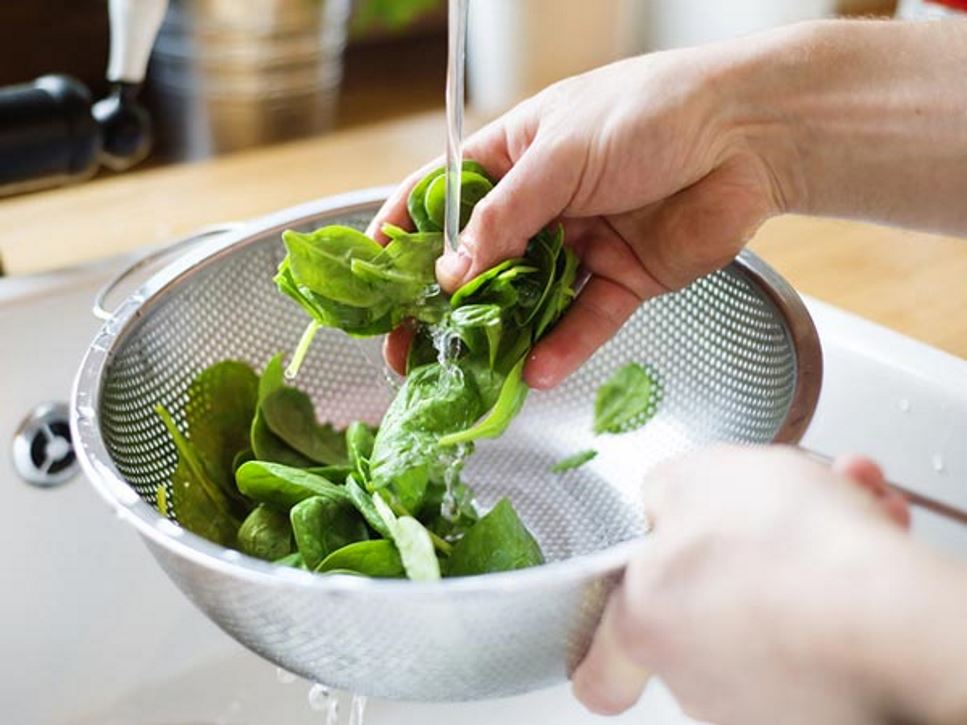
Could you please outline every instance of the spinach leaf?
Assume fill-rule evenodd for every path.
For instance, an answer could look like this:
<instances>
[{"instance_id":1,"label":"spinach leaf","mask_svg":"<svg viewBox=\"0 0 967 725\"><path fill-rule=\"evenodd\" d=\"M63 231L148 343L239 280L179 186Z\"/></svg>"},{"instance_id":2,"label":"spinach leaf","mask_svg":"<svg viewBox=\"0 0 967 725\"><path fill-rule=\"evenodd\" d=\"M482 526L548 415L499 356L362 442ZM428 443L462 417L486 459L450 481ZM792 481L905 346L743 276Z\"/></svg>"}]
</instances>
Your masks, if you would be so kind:
<instances>
[{"instance_id":1,"label":"spinach leaf","mask_svg":"<svg viewBox=\"0 0 967 725\"><path fill-rule=\"evenodd\" d=\"M347 477L353 472L353 468L348 465L334 465L330 466L312 466L304 469L305 471L322 477L333 483L342 484L346 482Z\"/></svg>"},{"instance_id":2,"label":"spinach leaf","mask_svg":"<svg viewBox=\"0 0 967 725\"><path fill-rule=\"evenodd\" d=\"M345 439L350 465L362 481L369 478L369 459L372 454L375 440L375 430L363 422L355 421L348 426L345 433Z\"/></svg>"},{"instance_id":3,"label":"spinach leaf","mask_svg":"<svg viewBox=\"0 0 967 725\"><path fill-rule=\"evenodd\" d=\"M266 421L263 409L263 403L270 395L284 387L284 376L281 352L269 361L259 381L258 392L258 403L252 424L251 435L251 447L256 460L271 462L302 468L312 466L314 462L294 450L273 432Z\"/></svg>"},{"instance_id":4,"label":"spinach leaf","mask_svg":"<svg viewBox=\"0 0 967 725\"><path fill-rule=\"evenodd\" d=\"M321 496L338 502L350 502L349 495L344 487L333 483L326 479L305 470L274 463L261 461L252 461L242 465L236 473L236 479L239 489L247 496L256 501L270 505L278 509L287 510L301 501L314 496Z\"/></svg>"},{"instance_id":5,"label":"spinach leaf","mask_svg":"<svg viewBox=\"0 0 967 725\"><path fill-rule=\"evenodd\" d=\"M306 569L305 563L302 559L301 554L297 551L278 559L273 562L278 565L302 569Z\"/></svg>"},{"instance_id":6,"label":"spinach leaf","mask_svg":"<svg viewBox=\"0 0 967 725\"><path fill-rule=\"evenodd\" d=\"M450 446L469 442L482 438L497 438L504 432L523 405L529 389L522 379L522 371L527 358L521 358L505 379L496 402L486 417L467 429L442 436L439 440L439 446Z\"/></svg>"},{"instance_id":7,"label":"spinach leaf","mask_svg":"<svg viewBox=\"0 0 967 725\"><path fill-rule=\"evenodd\" d=\"M409 516L396 517L388 504L377 494L372 498L377 511L389 530L392 540L399 552L407 577L415 581L434 581L441 577L439 562L436 557L434 545L429 533L418 520Z\"/></svg>"},{"instance_id":8,"label":"spinach leaf","mask_svg":"<svg viewBox=\"0 0 967 725\"><path fill-rule=\"evenodd\" d=\"M428 207L431 205L428 198L431 187L436 182L445 178L445 167L440 167L430 172L414 186L409 195L407 203L407 209L410 217L418 231L425 232L440 232L443 228L443 215L438 211L436 215L431 215ZM461 185L461 198L464 193L464 174L469 172L481 178L492 186L492 182L486 171L479 163L469 159L462 162ZM476 203L483 195L475 191ZM474 179L474 188L479 188L480 182ZM432 204L438 208L438 201L434 200ZM461 209L461 219L463 220L463 209ZM466 222L462 221L461 229Z\"/></svg>"},{"instance_id":9,"label":"spinach leaf","mask_svg":"<svg viewBox=\"0 0 967 725\"><path fill-rule=\"evenodd\" d=\"M326 465L343 465L348 463L344 433L336 430L331 424L318 425L311 399L305 393L290 387L283 386L269 393L260 404L260 410L269 428L275 435L298 453L316 463Z\"/></svg>"},{"instance_id":10,"label":"spinach leaf","mask_svg":"<svg viewBox=\"0 0 967 725\"><path fill-rule=\"evenodd\" d=\"M453 548L447 563L447 576L464 576L519 569L544 564L543 556L536 541L523 524L508 500L504 498L497 503L492 510L480 519Z\"/></svg>"},{"instance_id":11,"label":"spinach leaf","mask_svg":"<svg viewBox=\"0 0 967 725\"><path fill-rule=\"evenodd\" d=\"M472 378L458 368L448 369L438 363L432 363L410 372L385 415L375 439L370 465L370 487L375 490L386 489L409 511L418 511L421 507L428 483L432 480L443 480L447 462L442 461L439 440L441 436L464 429L473 423L485 410Z\"/></svg>"},{"instance_id":12,"label":"spinach leaf","mask_svg":"<svg viewBox=\"0 0 967 725\"><path fill-rule=\"evenodd\" d=\"M178 523L186 529L224 546L234 546L240 522L233 512L232 502L208 473L199 454L189 440L181 433L169 412L159 404L154 410L168 430L178 452L178 463L171 477L171 497L164 496L165 512L173 514Z\"/></svg>"},{"instance_id":13,"label":"spinach leaf","mask_svg":"<svg viewBox=\"0 0 967 725\"><path fill-rule=\"evenodd\" d=\"M330 554L314 570L319 573L355 573L361 575L380 578L401 578L407 575L396 546L390 540L380 539L379 540L361 541L349 544Z\"/></svg>"},{"instance_id":14,"label":"spinach leaf","mask_svg":"<svg viewBox=\"0 0 967 725\"><path fill-rule=\"evenodd\" d=\"M249 507L236 488L234 481L234 464L237 457L249 448L249 435L257 400L258 378L246 363L227 359L206 368L189 385L184 411L187 427L187 436L203 461L212 479L235 505L235 510L244 513Z\"/></svg>"},{"instance_id":15,"label":"spinach leaf","mask_svg":"<svg viewBox=\"0 0 967 725\"><path fill-rule=\"evenodd\" d=\"M388 301L384 299L372 300L370 305L363 307L346 305L316 294L296 280L291 271L290 262L287 256L281 263L275 281L279 290L297 302L312 318L319 325L341 329L349 334L357 336L371 336L389 332L395 325Z\"/></svg>"},{"instance_id":16,"label":"spinach leaf","mask_svg":"<svg viewBox=\"0 0 967 725\"><path fill-rule=\"evenodd\" d=\"M473 171L464 170L461 174L459 229L463 229L469 220L475 205L493 188L493 184L487 177ZM446 180L444 173L431 180L424 197L424 207L431 223L442 230L445 223Z\"/></svg>"},{"instance_id":17,"label":"spinach leaf","mask_svg":"<svg viewBox=\"0 0 967 725\"><path fill-rule=\"evenodd\" d=\"M371 495L364 490L355 479L352 474L346 478L345 489L352 503L371 528L385 538L390 536L390 531L374 505Z\"/></svg>"},{"instance_id":18,"label":"spinach leaf","mask_svg":"<svg viewBox=\"0 0 967 725\"><path fill-rule=\"evenodd\" d=\"M595 403L595 413L593 429L596 434L608 433L615 434L624 433L641 427L655 415L661 395L660 387L647 369L636 363L630 363L620 368L598 388Z\"/></svg>"},{"instance_id":19,"label":"spinach leaf","mask_svg":"<svg viewBox=\"0 0 967 725\"><path fill-rule=\"evenodd\" d=\"M239 548L245 553L264 560L275 561L290 554L293 549L293 532L287 515L265 505L258 505L242 523L237 534Z\"/></svg>"},{"instance_id":20,"label":"spinach leaf","mask_svg":"<svg viewBox=\"0 0 967 725\"><path fill-rule=\"evenodd\" d=\"M297 547L307 567L312 570L317 566L331 553L351 543L368 539L368 532L365 524L351 504L346 501L320 496L315 496L302 500L290 510L290 520Z\"/></svg>"},{"instance_id":21,"label":"spinach leaf","mask_svg":"<svg viewBox=\"0 0 967 725\"><path fill-rule=\"evenodd\" d=\"M384 250L380 245L357 230L347 226L329 225L308 234L288 230L283 233L283 241L287 249L290 269L294 278L314 293L335 302L356 307L369 307L383 294L368 282L351 273L353 259L370 261L377 258Z\"/></svg>"},{"instance_id":22,"label":"spinach leaf","mask_svg":"<svg viewBox=\"0 0 967 725\"><path fill-rule=\"evenodd\" d=\"M562 473L579 468L588 462L594 459L598 454L597 450L589 449L574 454L563 459L554 464L550 469L552 473Z\"/></svg>"}]
</instances>

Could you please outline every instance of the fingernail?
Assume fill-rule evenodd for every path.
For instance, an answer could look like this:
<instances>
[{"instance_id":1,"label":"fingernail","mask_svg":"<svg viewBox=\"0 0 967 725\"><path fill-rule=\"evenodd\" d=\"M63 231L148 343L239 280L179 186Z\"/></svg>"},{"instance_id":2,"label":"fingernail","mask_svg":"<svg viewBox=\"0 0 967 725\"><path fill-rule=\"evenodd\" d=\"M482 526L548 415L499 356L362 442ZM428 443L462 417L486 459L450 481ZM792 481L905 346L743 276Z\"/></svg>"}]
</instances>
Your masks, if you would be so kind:
<instances>
[{"instance_id":1,"label":"fingernail","mask_svg":"<svg viewBox=\"0 0 967 725\"><path fill-rule=\"evenodd\" d=\"M452 289L458 286L463 280L470 268L471 260L462 248L455 253L447 253L437 260L437 274L440 281L444 288L448 289Z\"/></svg>"}]
</instances>

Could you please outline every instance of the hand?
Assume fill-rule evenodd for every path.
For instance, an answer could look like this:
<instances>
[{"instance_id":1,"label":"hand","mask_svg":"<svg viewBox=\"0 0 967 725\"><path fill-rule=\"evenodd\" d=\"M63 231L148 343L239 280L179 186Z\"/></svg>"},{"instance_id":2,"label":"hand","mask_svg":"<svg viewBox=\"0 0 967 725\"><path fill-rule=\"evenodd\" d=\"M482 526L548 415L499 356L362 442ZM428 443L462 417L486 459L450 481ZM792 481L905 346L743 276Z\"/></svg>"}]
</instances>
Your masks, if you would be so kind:
<instances>
[{"instance_id":1,"label":"hand","mask_svg":"<svg viewBox=\"0 0 967 725\"><path fill-rule=\"evenodd\" d=\"M643 300L680 287L729 262L766 218L785 211L864 218L948 232L967 233L967 207L960 198L967 183L967 127L961 114L967 99L961 71L967 61L967 23L836 22L806 23L718 45L654 54L620 62L553 85L468 139L464 152L502 182L478 207L463 234L461 254L447 253L438 266L439 281L447 291L501 260L522 253L530 235L559 218L590 279L568 313L534 351L524 376L530 386L544 389L560 382L615 332ZM382 221L406 225L405 199L412 185L439 160L407 179L381 210L369 231L375 237ZM402 373L409 336L404 330L388 338L387 361Z\"/></svg>"},{"instance_id":2,"label":"hand","mask_svg":"<svg viewBox=\"0 0 967 725\"><path fill-rule=\"evenodd\" d=\"M964 572L911 541L904 532L909 520L905 501L886 487L881 471L865 458L842 459L831 471L791 450L717 448L656 470L645 484L645 508L655 526L611 599L587 657L573 675L574 693L593 711L613 715L631 706L640 696L650 671L663 678L689 715L723 725L769 723L960 722L916 709L944 699L944 712L964 713L964 687L958 683L955 708L943 696L951 662L940 663L967 638Z\"/></svg>"},{"instance_id":3,"label":"hand","mask_svg":"<svg viewBox=\"0 0 967 725\"><path fill-rule=\"evenodd\" d=\"M479 162L501 183L479 204L461 237L461 253L447 253L438 263L438 278L448 292L505 258L521 255L529 238L555 218L563 217L567 243L577 252L590 278L565 318L535 351L524 373L530 386L542 388L557 384L615 332L643 300L683 285L729 262L764 218L783 209L782 192L767 161L752 150L733 129L729 92L720 85L723 61L714 53L690 50L633 58L554 85L468 139L464 155ZM407 178L374 221L368 232L375 237L382 223L406 224L405 198L414 184L434 163ZM387 360L401 370L409 337L399 332L388 345Z\"/></svg>"}]
</instances>

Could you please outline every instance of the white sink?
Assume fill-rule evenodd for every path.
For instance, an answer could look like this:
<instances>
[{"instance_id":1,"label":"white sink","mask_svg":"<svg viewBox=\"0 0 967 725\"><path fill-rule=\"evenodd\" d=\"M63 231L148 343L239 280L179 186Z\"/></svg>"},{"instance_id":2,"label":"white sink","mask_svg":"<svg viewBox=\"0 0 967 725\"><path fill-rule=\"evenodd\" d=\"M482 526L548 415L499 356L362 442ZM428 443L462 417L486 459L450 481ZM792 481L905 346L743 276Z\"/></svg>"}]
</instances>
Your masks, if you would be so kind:
<instances>
[{"instance_id":1,"label":"white sink","mask_svg":"<svg viewBox=\"0 0 967 725\"><path fill-rule=\"evenodd\" d=\"M236 644L199 613L165 577L131 529L117 521L81 477L54 489L40 489L24 484L12 467L9 443L20 420L40 402L67 400L75 367L98 325L88 311L95 290L127 260L52 276L0 282L0 327L4 364L0 390L0 553L5 557L0 615L3 668L0 690L5 722L27 725L172 725L285 723L321 725L326 719L307 703L308 682L280 683L275 668ZM880 459L892 478L953 505L967 506L967 363L810 300L825 348L826 376L820 408L804 443L823 452L862 451ZM421 705L369 702L366 724L532 723L538 720L563 725L598 722L573 702L566 686L514 699L462 705ZM688 723L662 686L653 683L639 707L615 721L674 725ZM928 515L915 517L917 534L967 556L967 533Z\"/></svg>"}]
</instances>

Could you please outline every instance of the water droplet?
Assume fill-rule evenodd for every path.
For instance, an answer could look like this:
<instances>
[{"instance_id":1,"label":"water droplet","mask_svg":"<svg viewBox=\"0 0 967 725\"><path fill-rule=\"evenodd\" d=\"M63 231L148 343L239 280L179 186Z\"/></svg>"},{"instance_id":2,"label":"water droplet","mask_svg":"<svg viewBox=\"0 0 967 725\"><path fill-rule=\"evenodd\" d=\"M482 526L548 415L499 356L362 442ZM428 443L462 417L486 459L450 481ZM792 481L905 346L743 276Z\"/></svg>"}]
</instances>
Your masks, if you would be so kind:
<instances>
[{"instance_id":1,"label":"water droplet","mask_svg":"<svg viewBox=\"0 0 967 725\"><path fill-rule=\"evenodd\" d=\"M945 464L943 456L939 453L935 453L932 457L931 461L933 469L936 473L942 473L945 469Z\"/></svg>"},{"instance_id":2,"label":"water droplet","mask_svg":"<svg viewBox=\"0 0 967 725\"><path fill-rule=\"evenodd\" d=\"M318 711L329 710L331 700L335 699L331 697L331 691L322 684L316 683L310 687L308 694L308 703L311 709Z\"/></svg>"},{"instance_id":3,"label":"water droplet","mask_svg":"<svg viewBox=\"0 0 967 725\"><path fill-rule=\"evenodd\" d=\"M297 679L296 675L281 667L276 667L276 673L277 681L282 684L289 684L293 682Z\"/></svg>"},{"instance_id":4,"label":"water droplet","mask_svg":"<svg viewBox=\"0 0 967 725\"><path fill-rule=\"evenodd\" d=\"M336 696L330 698L326 714L326 725L338 725L339 719L339 700Z\"/></svg>"},{"instance_id":5,"label":"water droplet","mask_svg":"<svg viewBox=\"0 0 967 725\"><path fill-rule=\"evenodd\" d=\"M367 700L366 696L357 695L353 694L350 705L350 710L349 725L363 725Z\"/></svg>"},{"instance_id":6,"label":"water droplet","mask_svg":"<svg viewBox=\"0 0 967 725\"><path fill-rule=\"evenodd\" d=\"M909 400L905 398L901 398L897 403L898 407L901 412L906 413L910 411L911 405Z\"/></svg>"}]
</instances>

